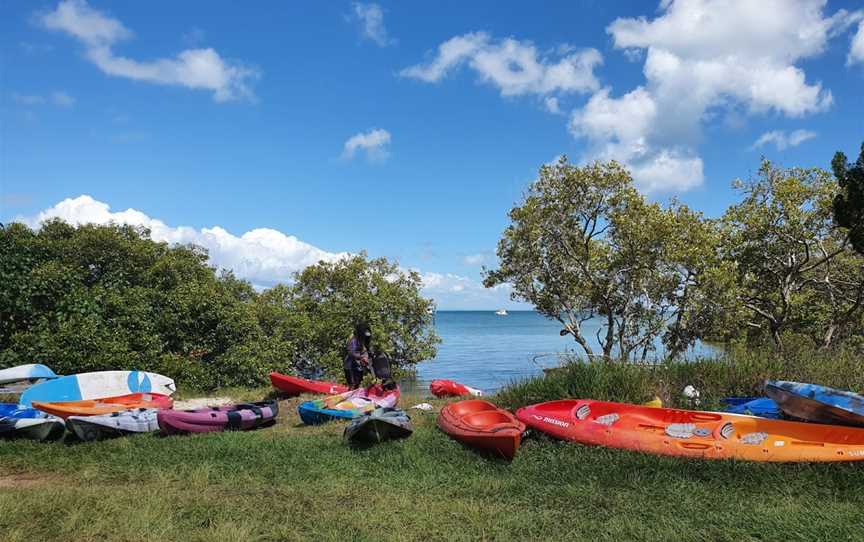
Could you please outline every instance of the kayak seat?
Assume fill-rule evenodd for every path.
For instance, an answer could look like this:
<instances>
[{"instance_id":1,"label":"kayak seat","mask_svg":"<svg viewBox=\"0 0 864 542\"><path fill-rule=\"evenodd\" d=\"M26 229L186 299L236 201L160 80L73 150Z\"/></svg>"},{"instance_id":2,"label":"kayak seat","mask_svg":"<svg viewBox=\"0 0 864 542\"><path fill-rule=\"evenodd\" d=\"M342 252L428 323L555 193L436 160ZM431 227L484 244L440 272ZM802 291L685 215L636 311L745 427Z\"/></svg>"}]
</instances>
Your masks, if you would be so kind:
<instances>
[{"instance_id":1,"label":"kayak seat","mask_svg":"<svg viewBox=\"0 0 864 542\"><path fill-rule=\"evenodd\" d=\"M502 412L497 410L492 410L488 411L472 413L461 417L464 424L480 429L492 430L496 427L506 424L512 428L513 423L513 419L509 416Z\"/></svg>"},{"instance_id":2,"label":"kayak seat","mask_svg":"<svg viewBox=\"0 0 864 542\"><path fill-rule=\"evenodd\" d=\"M455 416L460 417L476 413L491 412L495 412L499 409L492 404L482 400L467 400L452 404L448 407Z\"/></svg>"}]
</instances>

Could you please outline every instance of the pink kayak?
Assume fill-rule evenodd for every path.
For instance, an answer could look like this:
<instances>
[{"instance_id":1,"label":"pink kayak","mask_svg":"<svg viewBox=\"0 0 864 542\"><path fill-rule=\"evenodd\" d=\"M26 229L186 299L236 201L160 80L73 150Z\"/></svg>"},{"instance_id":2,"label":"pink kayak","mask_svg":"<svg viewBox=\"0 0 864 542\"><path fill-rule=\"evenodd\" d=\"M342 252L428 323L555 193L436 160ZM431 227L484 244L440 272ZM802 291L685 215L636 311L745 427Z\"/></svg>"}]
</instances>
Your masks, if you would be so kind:
<instances>
[{"instance_id":1,"label":"pink kayak","mask_svg":"<svg viewBox=\"0 0 864 542\"><path fill-rule=\"evenodd\" d=\"M261 402L230 405L189 410L159 410L157 414L157 422L163 433L169 434L216 432L227 430L248 430L273 421L278 414L278 405L276 401Z\"/></svg>"}]
</instances>

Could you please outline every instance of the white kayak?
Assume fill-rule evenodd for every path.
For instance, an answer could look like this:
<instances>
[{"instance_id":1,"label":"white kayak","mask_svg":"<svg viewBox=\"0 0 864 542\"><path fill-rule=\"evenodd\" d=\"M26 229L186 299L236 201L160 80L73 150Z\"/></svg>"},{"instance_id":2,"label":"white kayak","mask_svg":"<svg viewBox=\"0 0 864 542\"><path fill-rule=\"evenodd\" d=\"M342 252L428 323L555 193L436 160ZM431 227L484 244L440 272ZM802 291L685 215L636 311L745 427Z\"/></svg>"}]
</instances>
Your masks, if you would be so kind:
<instances>
[{"instance_id":1,"label":"white kayak","mask_svg":"<svg viewBox=\"0 0 864 542\"><path fill-rule=\"evenodd\" d=\"M55 402L89 400L139 393L157 393L171 396L176 390L174 381L162 375L140 371L102 371L65 376L37 384L25 390L20 396L19 403L25 406L32 406L32 401Z\"/></svg>"},{"instance_id":2,"label":"white kayak","mask_svg":"<svg viewBox=\"0 0 864 542\"><path fill-rule=\"evenodd\" d=\"M0 418L0 437L23 438L39 441L48 440L56 440L63 436L65 430L65 426L63 420L54 416L44 415L44 417L32 418Z\"/></svg>"},{"instance_id":3,"label":"white kayak","mask_svg":"<svg viewBox=\"0 0 864 542\"><path fill-rule=\"evenodd\" d=\"M89 416L70 416L66 421L66 425L81 441L92 441L132 433L154 432L159 430L157 419L157 409L145 409L141 408L107 415Z\"/></svg>"},{"instance_id":4,"label":"white kayak","mask_svg":"<svg viewBox=\"0 0 864 542\"><path fill-rule=\"evenodd\" d=\"M27 364L0 370L0 385L14 382L27 381L32 381L42 379L54 379L58 377L49 367L41 364Z\"/></svg>"}]
</instances>

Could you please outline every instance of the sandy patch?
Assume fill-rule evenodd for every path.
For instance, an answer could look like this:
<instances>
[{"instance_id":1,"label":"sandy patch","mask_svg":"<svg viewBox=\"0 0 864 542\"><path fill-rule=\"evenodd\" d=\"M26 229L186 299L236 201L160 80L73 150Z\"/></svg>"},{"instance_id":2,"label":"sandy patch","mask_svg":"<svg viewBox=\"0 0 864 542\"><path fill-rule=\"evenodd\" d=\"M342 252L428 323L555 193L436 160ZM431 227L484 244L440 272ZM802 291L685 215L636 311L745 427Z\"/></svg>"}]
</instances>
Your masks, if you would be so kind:
<instances>
[{"instance_id":1,"label":"sandy patch","mask_svg":"<svg viewBox=\"0 0 864 542\"><path fill-rule=\"evenodd\" d=\"M213 407L226 405L236 402L232 399L227 397L213 397L209 398L199 398L182 401L175 401L173 407L176 410L183 410L196 409L208 407Z\"/></svg>"},{"instance_id":2,"label":"sandy patch","mask_svg":"<svg viewBox=\"0 0 864 542\"><path fill-rule=\"evenodd\" d=\"M8 488L15 489L26 488L46 485L50 483L56 483L57 479L50 476L42 476L34 474L2 474L0 477L0 489L4 489Z\"/></svg>"}]
</instances>

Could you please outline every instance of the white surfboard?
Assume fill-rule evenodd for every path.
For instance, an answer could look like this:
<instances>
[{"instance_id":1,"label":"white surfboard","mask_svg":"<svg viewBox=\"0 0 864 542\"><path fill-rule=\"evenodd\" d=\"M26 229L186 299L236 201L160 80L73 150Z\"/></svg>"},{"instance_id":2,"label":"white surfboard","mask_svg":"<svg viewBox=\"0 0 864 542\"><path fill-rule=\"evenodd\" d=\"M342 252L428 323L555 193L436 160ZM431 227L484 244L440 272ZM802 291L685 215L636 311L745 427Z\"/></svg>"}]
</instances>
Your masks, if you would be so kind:
<instances>
[{"instance_id":1,"label":"white surfboard","mask_svg":"<svg viewBox=\"0 0 864 542\"><path fill-rule=\"evenodd\" d=\"M98 399L136 393L158 393L171 396L176 390L173 379L158 374L140 371L102 371L61 377L34 385L23 392L18 403L25 406L31 406L33 401L54 402Z\"/></svg>"},{"instance_id":2,"label":"white surfboard","mask_svg":"<svg viewBox=\"0 0 864 542\"><path fill-rule=\"evenodd\" d=\"M0 370L0 384L6 384L19 381L43 379L53 379L59 377L48 367L41 364L27 364Z\"/></svg>"}]
</instances>

